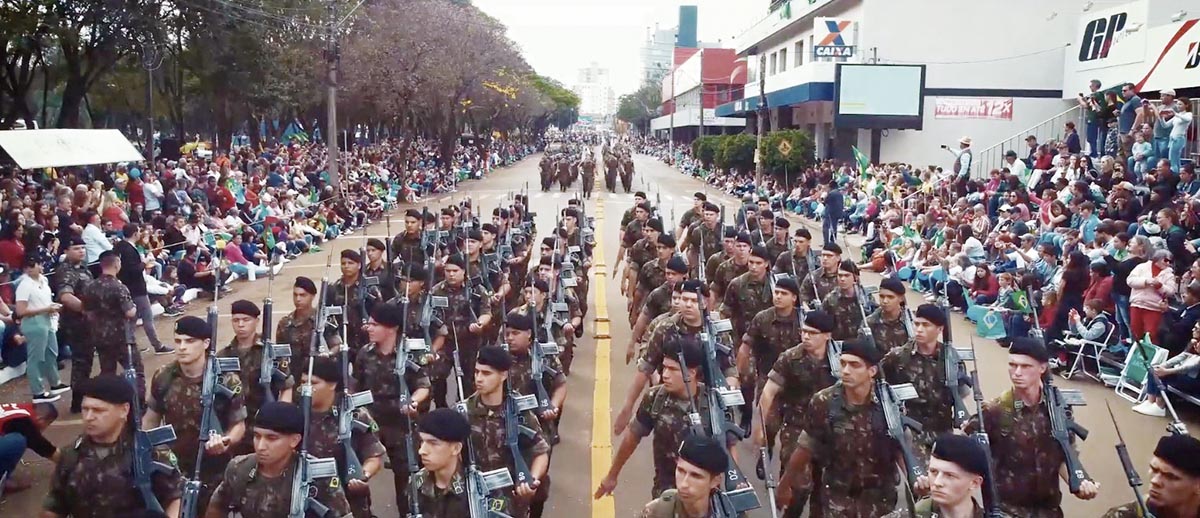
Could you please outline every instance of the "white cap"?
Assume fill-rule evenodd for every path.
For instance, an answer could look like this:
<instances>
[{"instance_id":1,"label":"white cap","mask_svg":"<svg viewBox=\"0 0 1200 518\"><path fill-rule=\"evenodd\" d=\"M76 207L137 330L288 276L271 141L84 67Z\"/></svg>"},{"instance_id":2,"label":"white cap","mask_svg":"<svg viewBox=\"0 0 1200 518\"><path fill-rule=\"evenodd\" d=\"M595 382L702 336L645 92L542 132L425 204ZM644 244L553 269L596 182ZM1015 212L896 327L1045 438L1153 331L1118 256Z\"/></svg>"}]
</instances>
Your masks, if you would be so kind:
<instances>
[{"instance_id":1,"label":"white cap","mask_svg":"<svg viewBox=\"0 0 1200 518\"><path fill-rule=\"evenodd\" d=\"M972 139L968 136L963 136L959 141L960 144L971 145L972 141Z\"/></svg>"},{"instance_id":2,"label":"white cap","mask_svg":"<svg viewBox=\"0 0 1200 518\"><path fill-rule=\"evenodd\" d=\"M1167 88L1169 89L1160 90L1160 95L1168 95L1173 97L1177 95L1174 89Z\"/></svg>"}]
</instances>

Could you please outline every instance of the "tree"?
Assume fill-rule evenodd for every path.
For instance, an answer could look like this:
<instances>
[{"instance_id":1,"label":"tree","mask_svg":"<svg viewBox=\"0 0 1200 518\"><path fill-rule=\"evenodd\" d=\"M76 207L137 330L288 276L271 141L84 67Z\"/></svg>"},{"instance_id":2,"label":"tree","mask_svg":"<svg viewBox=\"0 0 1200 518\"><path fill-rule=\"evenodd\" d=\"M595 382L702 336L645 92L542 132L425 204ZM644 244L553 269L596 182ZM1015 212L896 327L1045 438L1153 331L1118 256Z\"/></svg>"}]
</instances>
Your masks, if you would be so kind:
<instances>
[{"instance_id":1,"label":"tree","mask_svg":"<svg viewBox=\"0 0 1200 518\"><path fill-rule=\"evenodd\" d=\"M756 144L756 137L748 134L722 135L720 145L715 155L715 161L718 166L724 169L731 169L737 172L749 171L755 167L754 160L754 152Z\"/></svg>"},{"instance_id":2,"label":"tree","mask_svg":"<svg viewBox=\"0 0 1200 518\"><path fill-rule=\"evenodd\" d=\"M814 163L814 145L807 132L799 130L782 130L768 133L763 140L763 148L760 153L764 160L765 168L773 174L781 176L787 171L793 174L800 172ZM791 148L789 153L785 156L780 150L782 142L787 142L787 147Z\"/></svg>"},{"instance_id":3,"label":"tree","mask_svg":"<svg viewBox=\"0 0 1200 518\"><path fill-rule=\"evenodd\" d=\"M636 127L644 128L648 125L650 120L658 115L661 102L661 89L658 84L651 82L646 82L638 90L630 94L622 95L619 99L617 117L628 122Z\"/></svg>"},{"instance_id":4,"label":"tree","mask_svg":"<svg viewBox=\"0 0 1200 518\"><path fill-rule=\"evenodd\" d=\"M693 156L701 162L705 168L711 168L712 166L724 136L718 135L707 135L695 139L692 143L692 150Z\"/></svg>"}]
</instances>

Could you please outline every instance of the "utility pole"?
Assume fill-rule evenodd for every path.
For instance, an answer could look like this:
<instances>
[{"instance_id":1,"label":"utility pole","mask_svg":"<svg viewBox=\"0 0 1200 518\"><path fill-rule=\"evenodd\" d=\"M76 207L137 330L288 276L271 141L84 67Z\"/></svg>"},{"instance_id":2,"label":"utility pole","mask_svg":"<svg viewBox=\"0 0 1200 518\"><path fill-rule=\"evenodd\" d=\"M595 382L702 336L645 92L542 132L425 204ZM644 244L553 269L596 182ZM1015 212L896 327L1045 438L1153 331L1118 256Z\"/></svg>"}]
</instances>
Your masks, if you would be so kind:
<instances>
[{"instance_id":1,"label":"utility pole","mask_svg":"<svg viewBox=\"0 0 1200 518\"><path fill-rule=\"evenodd\" d=\"M670 93L671 97L671 111L669 121L669 155L672 161L674 161L674 140L673 136L674 128L674 119L675 113L678 109L678 105L675 93L675 68L673 65L670 73L671 79L671 89Z\"/></svg>"},{"instance_id":2,"label":"utility pole","mask_svg":"<svg viewBox=\"0 0 1200 518\"><path fill-rule=\"evenodd\" d=\"M339 47L337 37L336 0L328 0L327 4L328 24L326 56L328 67L327 102L327 133L326 140L328 148L328 171L335 198L341 196L339 172L339 149L337 139L337 95Z\"/></svg>"},{"instance_id":3,"label":"utility pole","mask_svg":"<svg viewBox=\"0 0 1200 518\"><path fill-rule=\"evenodd\" d=\"M766 64L766 53L760 54L759 77L760 94L759 99L759 105L757 111L757 137L755 155L756 166L755 181L755 186L756 190L761 190L764 170L764 161L761 151L764 135L766 131L766 119L768 115L768 111L765 90Z\"/></svg>"},{"instance_id":4,"label":"utility pole","mask_svg":"<svg viewBox=\"0 0 1200 518\"><path fill-rule=\"evenodd\" d=\"M148 130L146 140L146 155L149 171L155 171L155 152L153 98L153 71L161 65L162 53L155 43L149 42L143 44L142 49L141 63L147 72L146 101L146 111L148 123Z\"/></svg>"},{"instance_id":5,"label":"utility pole","mask_svg":"<svg viewBox=\"0 0 1200 518\"><path fill-rule=\"evenodd\" d=\"M704 78L701 77L699 89L700 108L699 115L698 138L699 138L704 136L705 94ZM701 68L703 71L703 49L701 49L697 53L701 64ZM704 76L702 72L700 76Z\"/></svg>"}]
</instances>

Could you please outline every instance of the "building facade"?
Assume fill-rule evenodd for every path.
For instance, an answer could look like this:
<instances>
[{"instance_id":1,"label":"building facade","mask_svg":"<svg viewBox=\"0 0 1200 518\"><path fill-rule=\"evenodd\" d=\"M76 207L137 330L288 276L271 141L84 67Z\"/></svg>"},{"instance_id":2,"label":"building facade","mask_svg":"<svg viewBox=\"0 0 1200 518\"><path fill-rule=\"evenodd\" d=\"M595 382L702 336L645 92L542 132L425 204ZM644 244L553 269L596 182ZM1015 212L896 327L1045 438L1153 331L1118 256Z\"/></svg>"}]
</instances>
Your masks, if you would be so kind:
<instances>
[{"instance_id":1,"label":"building facade","mask_svg":"<svg viewBox=\"0 0 1200 518\"><path fill-rule=\"evenodd\" d=\"M592 117L603 117L613 114L616 110L616 98L611 83L610 71L594 62L579 70L577 81L572 89L580 98L580 114Z\"/></svg>"}]
</instances>

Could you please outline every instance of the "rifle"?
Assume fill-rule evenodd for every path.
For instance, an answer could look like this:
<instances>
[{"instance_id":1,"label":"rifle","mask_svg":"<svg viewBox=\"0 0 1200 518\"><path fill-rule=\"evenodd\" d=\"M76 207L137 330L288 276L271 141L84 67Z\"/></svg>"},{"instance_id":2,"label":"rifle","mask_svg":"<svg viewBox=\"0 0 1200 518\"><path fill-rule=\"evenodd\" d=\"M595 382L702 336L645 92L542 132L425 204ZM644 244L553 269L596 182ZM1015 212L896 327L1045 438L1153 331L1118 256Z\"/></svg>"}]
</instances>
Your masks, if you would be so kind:
<instances>
[{"instance_id":1,"label":"rifle","mask_svg":"<svg viewBox=\"0 0 1200 518\"><path fill-rule=\"evenodd\" d=\"M318 458L311 456L308 452L309 431L311 419L312 395L312 377L314 356L310 356L306 382L300 387L300 404L304 419L303 434L299 452L296 459L297 465L293 475L288 518L304 518L309 511L321 518L329 514L329 508L315 498L313 483L316 479L339 476L336 458ZM317 326L314 330L314 343L318 341L323 328ZM323 287L328 283L323 280Z\"/></svg>"},{"instance_id":2,"label":"rifle","mask_svg":"<svg viewBox=\"0 0 1200 518\"><path fill-rule=\"evenodd\" d=\"M984 484L981 489L985 510L985 517L990 518L1004 518L999 506L999 497L994 478L994 470L990 446L990 440L987 434L982 412L983 408L983 397L980 384L974 344L972 334L971 339L971 348L968 355L965 350L958 355L964 358L968 357L972 362L972 370L971 374L972 388L978 418L978 429L971 437L981 446L986 459L988 472L984 478Z\"/></svg>"},{"instance_id":3,"label":"rifle","mask_svg":"<svg viewBox=\"0 0 1200 518\"><path fill-rule=\"evenodd\" d=\"M344 464L342 476L344 481L355 479L362 479L364 475L361 462L353 448L352 437L354 431L365 432L370 428L367 424L354 418L354 411L373 403L373 395L370 389L351 394L347 388L350 375L349 344L343 343L339 349L340 367L343 381L337 403L338 421L338 443L343 452ZM323 280L323 289L326 281Z\"/></svg>"},{"instance_id":4,"label":"rifle","mask_svg":"<svg viewBox=\"0 0 1200 518\"><path fill-rule=\"evenodd\" d=\"M240 360L236 357L218 357L216 346L218 339L218 313L217 306L222 286L219 269L213 302L207 309L207 322L211 331L201 394L201 419L199 429L199 447L197 451L193 477L186 482L181 499L181 514L189 518L196 516L201 486L201 469L207 441L214 436L223 435L224 430L213 408L216 396L231 398L236 394L220 383L220 377L227 373L240 371Z\"/></svg>"},{"instance_id":5,"label":"rifle","mask_svg":"<svg viewBox=\"0 0 1200 518\"><path fill-rule=\"evenodd\" d=\"M428 352L430 348L426 337L409 339L407 335L407 323L408 309L410 302L407 289L401 295L401 302L404 308L402 315L400 328L401 332L397 345L396 357L393 372L397 376L400 393L399 397L401 406L409 406L411 397L405 377L408 372L418 372L420 367L412 358L413 352ZM412 424L411 418L405 413L405 425L408 431L404 441L407 454L407 467L410 478L419 471L413 437L414 430ZM408 497L410 506L408 518L422 518L418 498L418 488L410 483ZM406 264L407 273L411 273L411 261Z\"/></svg>"},{"instance_id":6,"label":"rifle","mask_svg":"<svg viewBox=\"0 0 1200 518\"><path fill-rule=\"evenodd\" d=\"M720 368L717 356L718 351L727 356L731 354L732 348L719 342L718 333L732 331L732 325L727 318L715 323L710 320L703 295L698 288L695 292L697 296L703 323L700 338L705 357L701 370L708 384L709 419L713 436L726 448L725 436L728 431L740 439L746 438L746 433L736 423L733 418L734 409L746 403L740 390L729 387ZM751 487L739 489L738 486L744 483L745 477L735 463L726 473L724 488L719 493L723 500L722 507L726 504L735 511L733 515L762 507Z\"/></svg>"},{"instance_id":7,"label":"rifle","mask_svg":"<svg viewBox=\"0 0 1200 518\"><path fill-rule=\"evenodd\" d=\"M1149 510L1139 489L1138 489L1143 483L1138 472L1134 466L1131 460L1124 440L1111 408L1110 404L1106 399L1105 403L1118 438L1118 442L1115 447L1130 487L1134 494L1139 517L1154 518Z\"/></svg>"},{"instance_id":8,"label":"rifle","mask_svg":"<svg viewBox=\"0 0 1200 518\"><path fill-rule=\"evenodd\" d=\"M468 461L467 476L467 487L470 518L513 518L498 510L494 510L490 504L491 499L488 495L492 492L513 486L513 479L509 470L503 467L486 472L480 471L473 446L469 437L463 445L467 452ZM455 409L466 417L469 416L463 394L463 388L464 379L458 351L456 347L452 352L455 372L458 379L457 387L458 397ZM452 325L452 332L456 333Z\"/></svg>"},{"instance_id":9,"label":"rifle","mask_svg":"<svg viewBox=\"0 0 1200 518\"><path fill-rule=\"evenodd\" d=\"M883 412L887 429L887 434L897 445L900 451L902 461L905 466L906 485L910 496L906 501L910 516L916 516L912 494L913 489L918 478L925 475L925 469L917 462L906 433L906 427L920 433L923 429L921 424L905 415L901 406L901 402L918 397L912 384L888 385L882 376L877 376L875 390Z\"/></svg>"},{"instance_id":10,"label":"rifle","mask_svg":"<svg viewBox=\"0 0 1200 518\"><path fill-rule=\"evenodd\" d=\"M537 320L537 308L530 301L529 312L534 321L531 349L531 375L537 400L537 410L539 414L551 409L550 397L544 385L541 381L546 374L557 376L558 372L549 367L547 357L559 355L561 351L559 345L554 341L550 326L551 317L545 319L544 328L546 342L542 341L537 331L538 327ZM551 311L550 304L546 303L547 313ZM552 444L557 441L557 437L550 438Z\"/></svg>"},{"instance_id":11,"label":"rifle","mask_svg":"<svg viewBox=\"0 0 1200 518\"><path fill-rule=\"evenodd\" d=\"M143 499L143 503L148 510L162 512L163 508L153 492L151 477L156 473L168 474L174 472L175 467L154 460L152 451L155 447L175 441L177 437L172 425L164 425L144 431L141 422L142 415L141 398L135 395L131 405L134 446L132 461L134 485ZM130 340L126 347L130 366L124 371L124 377L137 394L140 384L137 379L137 373L134 367L134 344ZM193 509L199 491L199 483L197 475L192 502ZM187 483L188 488L192 487L193 483L190 479ZM185 491L183 502L187 503L187 492Z\"/></svg>"},{"instance_id":12,"label":"rifle","mask_svg":"<svg viewBox=\"0 0 1200 518\"><path fill-rule=\"evenodd\" d=\"M273 389L273 384L285 380L288 376L279 367L279 358L290 358L292 354L290 344L274 344L272 334L272 322L273 302L271 296L271 291L275 274L275 268L271 268L269 273L268 290L263 306L263 324L261 336L263 345L262 360L258 382L264 393L265 401L275 401L276 395Z\"/></svg>"},{"instance_id":13,"label":"rifle","mask_svg":"<svg viewBox=\"0 0 1200 518\"><path fill-rule=\"evenodd\" d=\"M1048 405L1051 430L1051 435L1058 444L1064 455L1064 462L1067 468L1069 488L1073 494L1078 491L1083 480L1090 480L1072 445L1072 436L1076 436L1082 440L1087 440L1088 430L1074 421L1072 407L1086 405L1083 394L1079 390L1073 389L1060 389L1054 385L1048 372L1043 381L1043 397Z\"/></svg>"},{"instance_id":14,"label":"rifle","mask_svg":"<svg viewBox=\"0 0 1200 518\"><path fill-rule=\"evenodd\" d=\"M775 492L777 483L770 469L770 452L765 442L763 446L759 448L758 475L759 479L764 481L764 483L768 497L769 508L771 513L772 518L779 518L776 503ZM766 416L763 412L761 405L758 403L760 419L759 419L764 438L769 438L767 428L765 424Z\"/></svg>"},{"instance_id":15,"label":"rifle","mask_svg":"<svg viewBox=\"0 0 1200 518\"><path fill-rule=\"evenodd\" d=\"M969 418L965 404L960 396L959 391L962 358L957 349L947 342L943 344L943 361L945 377L945 387L948 392L952 402L952 417L955 428L961 428ZM972 378L972 388L977 381ZM946 327L950 327L950 322L948 321ZM972 349L972 359L975 357ZM971 339L973 348L973 335Z\"/></svg>"}]
</instances>

